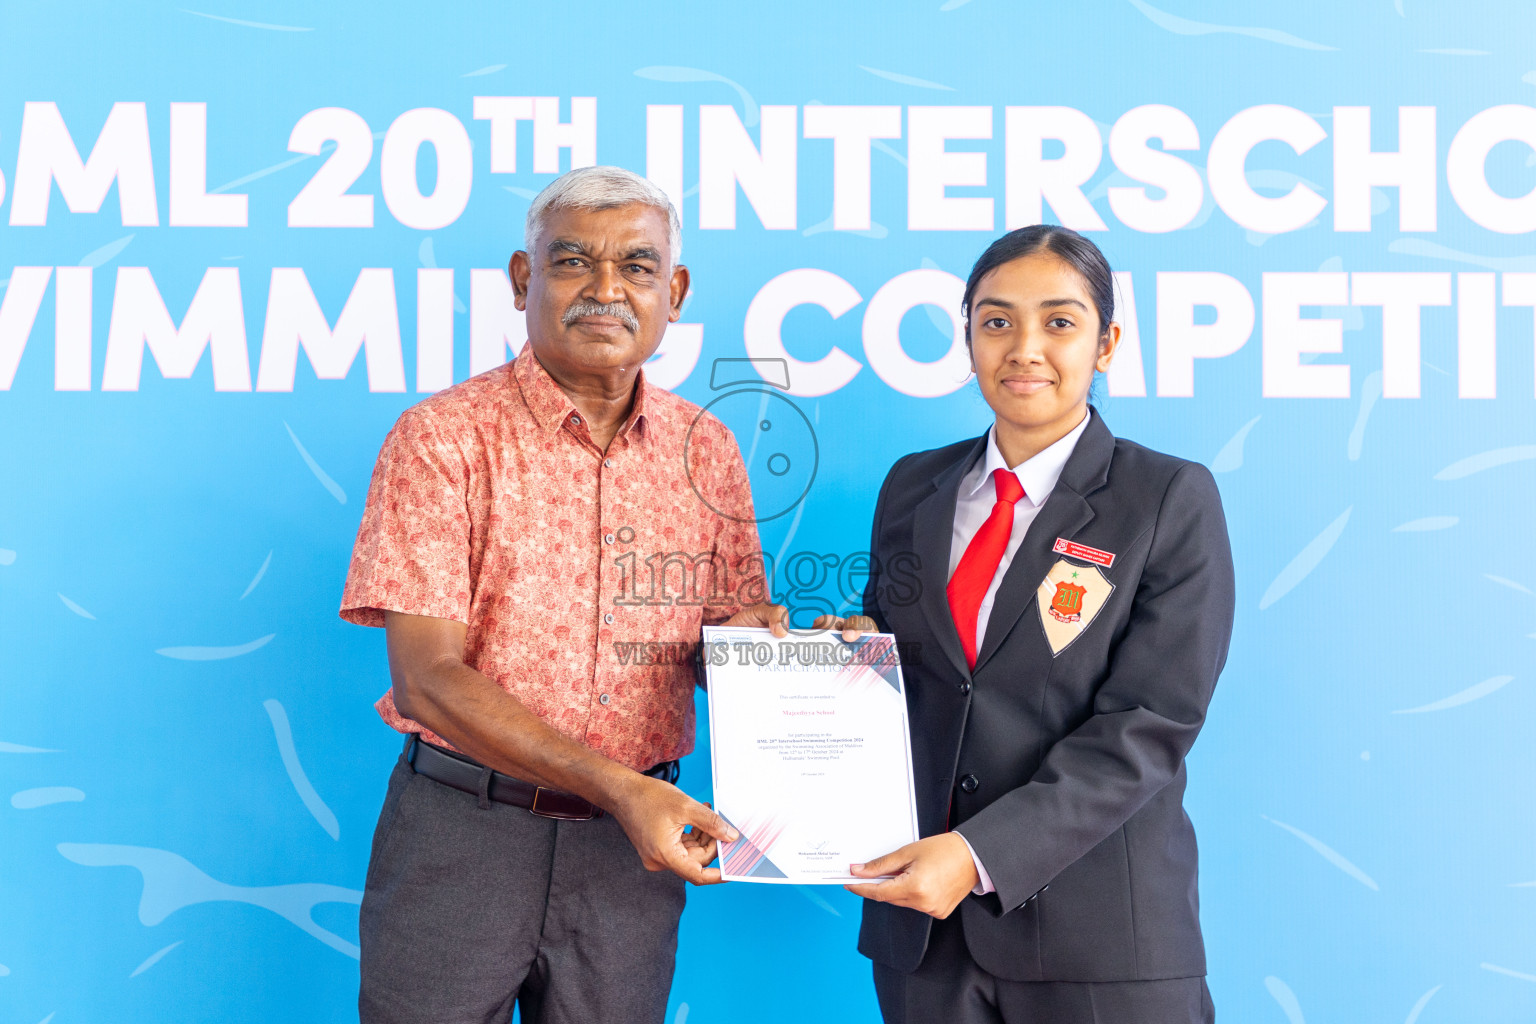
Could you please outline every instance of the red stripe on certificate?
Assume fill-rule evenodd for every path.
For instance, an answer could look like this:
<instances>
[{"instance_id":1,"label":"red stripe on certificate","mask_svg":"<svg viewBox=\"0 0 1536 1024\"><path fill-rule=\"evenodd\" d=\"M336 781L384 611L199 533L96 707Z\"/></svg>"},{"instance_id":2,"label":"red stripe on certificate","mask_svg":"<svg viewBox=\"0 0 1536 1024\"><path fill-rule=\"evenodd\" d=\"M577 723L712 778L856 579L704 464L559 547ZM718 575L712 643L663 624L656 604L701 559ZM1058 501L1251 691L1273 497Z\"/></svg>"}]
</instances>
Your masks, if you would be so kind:
<instances>
[{"instance_id":1,"label":"red stripe on certificate","mask_svg":"<svg viewBox=\"0 0 1536 1024\"><path fill-rule=\"evenodd\" d=\"M1062 538L1057 538L1053 548L1053 552L1085 560L1107 568L1111 567L1116 556L1115 554L1072 542Z\"/></svg>"}]
</instances>

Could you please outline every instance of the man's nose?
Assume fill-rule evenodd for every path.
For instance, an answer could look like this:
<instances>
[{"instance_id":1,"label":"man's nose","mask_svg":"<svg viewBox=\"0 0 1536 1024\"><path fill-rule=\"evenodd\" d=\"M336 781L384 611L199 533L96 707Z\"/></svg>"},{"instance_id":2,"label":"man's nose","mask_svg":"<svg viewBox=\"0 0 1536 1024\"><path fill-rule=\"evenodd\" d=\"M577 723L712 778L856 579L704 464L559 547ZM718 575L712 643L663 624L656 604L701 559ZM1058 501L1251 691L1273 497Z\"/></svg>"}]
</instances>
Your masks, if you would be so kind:
<instances>
[{"instance_id":1,"label":"man's nose","mask_svg":"<svg viewBox=\"0 0 1536 1024\"><path fill-rule=\"evenodd\" d=\"M610 261L600 261L595 264L587 292L595 301L606 304L625 301L627 297L623 285L623 280L616 264Z\"/></svg>"}]
</instances>

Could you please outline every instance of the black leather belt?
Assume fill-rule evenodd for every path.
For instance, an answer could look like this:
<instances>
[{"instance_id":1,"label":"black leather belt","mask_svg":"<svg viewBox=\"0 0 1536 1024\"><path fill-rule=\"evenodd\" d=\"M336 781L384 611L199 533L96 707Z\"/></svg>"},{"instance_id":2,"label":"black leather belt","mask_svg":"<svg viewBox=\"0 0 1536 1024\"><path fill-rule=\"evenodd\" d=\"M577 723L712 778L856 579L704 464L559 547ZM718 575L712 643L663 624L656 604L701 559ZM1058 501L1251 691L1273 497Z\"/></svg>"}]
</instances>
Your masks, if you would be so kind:
<instances>
[{"instance_id":1,"label":"black leather belt","mask_svg":"<svg viewBox=\"0 0 1536 1024\"><path fill-rule=\"evenodd\" d=\"M417 773L449 787L490 800L527 809L535 815L564 820L590 820L603 816L604 811L579 796L529 783L490 769L467 757L413 737L405 750L406 759ZM678 761L672 760L657 765L641 774L674 784L679 776Z\"/></svg>"}]
</instances>

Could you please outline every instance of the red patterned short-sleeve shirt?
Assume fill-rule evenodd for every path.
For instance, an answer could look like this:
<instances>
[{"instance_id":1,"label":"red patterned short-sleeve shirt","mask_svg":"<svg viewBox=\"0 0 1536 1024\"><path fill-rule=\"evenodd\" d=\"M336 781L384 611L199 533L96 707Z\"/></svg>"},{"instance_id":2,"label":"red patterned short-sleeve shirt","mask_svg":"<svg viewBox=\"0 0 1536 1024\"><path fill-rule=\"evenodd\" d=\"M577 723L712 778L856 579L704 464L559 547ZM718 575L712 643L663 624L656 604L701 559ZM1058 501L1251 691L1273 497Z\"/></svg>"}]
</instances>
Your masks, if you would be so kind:
<instances>
[{"instance_id":1,"label":"red patterned short-sleeve shirt","mask_svg":"<svg viewBox=\"0 0 1536 1024\"><path fill-rule=\"evenodd\" d=\"M634 769L686 755L694 747L694 657L702 625L722 622L744 606L768 599L746 470L733 437L723 424L687 401L638 379L633 411L605 452L597 448L573 405L525 346L516 360L436 394L403 413L378 456L345 588L340 615L354 624L383 626L385 610L451 619L467 624L465 660L560 732ZM399 714L390 691L375 706L388 725L435 743L452 744Z\"/></svg>"}]
</instances>

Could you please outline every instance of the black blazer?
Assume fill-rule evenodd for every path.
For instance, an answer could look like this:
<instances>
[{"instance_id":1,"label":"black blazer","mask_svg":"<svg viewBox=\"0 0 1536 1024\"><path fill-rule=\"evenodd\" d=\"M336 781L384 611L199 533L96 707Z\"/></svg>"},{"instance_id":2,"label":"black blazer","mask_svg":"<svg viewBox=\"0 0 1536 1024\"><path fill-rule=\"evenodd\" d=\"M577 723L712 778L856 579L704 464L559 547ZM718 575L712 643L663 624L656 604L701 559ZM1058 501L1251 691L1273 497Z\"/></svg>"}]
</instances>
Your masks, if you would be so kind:
<instances>
[{"instance_id":1,"label":"black blazer","mask_svg":"<svg viewBox=\"0 0 1536 1024\"><path fill-rule=\"evenodd\" d=\"M968 670L946 601L947 572L959 481L985 450L986 436L901 458L884 480L874 517L871 576L864 597L864 612L908 647L903 648L921 834L944 833L950 815L991 875L996 893L965 898L958 909L969 950L981 968L1014 981L1106 982L1200 976L1206 969L1198 916L1197 855L1193 828L1182 807L1186 754L1197 736L1228 649L1234 609L1234 576L1218 489L1206 468L1113 437L1095 410L1054 490L1034 520L1000 584L974 672ZM900 971L914 970L925 954L931 918L912 910L866 900L858 948L869 958ZM1095 570L1114 588L1085 627L1054 655L1047 628L1059 646L1064 635L1036 594L1048 574L1065 579ZM1115 554L1109 568L1053 551L1058 538Z\"/></svg>"}]
</instances>

